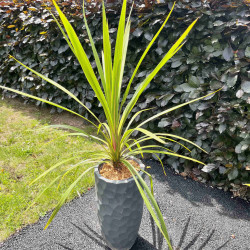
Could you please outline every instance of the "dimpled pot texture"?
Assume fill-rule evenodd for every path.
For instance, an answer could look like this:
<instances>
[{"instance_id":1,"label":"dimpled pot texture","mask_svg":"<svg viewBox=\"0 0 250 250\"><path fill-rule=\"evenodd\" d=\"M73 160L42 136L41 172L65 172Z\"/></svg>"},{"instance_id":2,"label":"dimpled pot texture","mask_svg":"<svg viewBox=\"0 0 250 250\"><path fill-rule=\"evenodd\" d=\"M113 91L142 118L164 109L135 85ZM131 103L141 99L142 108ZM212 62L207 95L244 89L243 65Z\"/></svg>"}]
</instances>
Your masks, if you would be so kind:
<instances>
[{"instance_id":1,"label":"dimpled pot texture","mask_svg":"<svg viewBox=\"0 0 250 250\"><path fill-rule=\"evenodd\" d=\"M95 182L96 194L98 213L98 217L101 228L102 235L106 241L107 245L113 250L127 250L132 247L138 235L138 231L140 226L143 210L143 200L135 182L133 177L123 180L110 180L105 178L99 174L99 168L101 165L95 168ZM145 170L145 166L139 159L131 158L139 163L141 169ZM138 173L144 178L145 174L141 171Z\"/></svg>"}]
</instances>

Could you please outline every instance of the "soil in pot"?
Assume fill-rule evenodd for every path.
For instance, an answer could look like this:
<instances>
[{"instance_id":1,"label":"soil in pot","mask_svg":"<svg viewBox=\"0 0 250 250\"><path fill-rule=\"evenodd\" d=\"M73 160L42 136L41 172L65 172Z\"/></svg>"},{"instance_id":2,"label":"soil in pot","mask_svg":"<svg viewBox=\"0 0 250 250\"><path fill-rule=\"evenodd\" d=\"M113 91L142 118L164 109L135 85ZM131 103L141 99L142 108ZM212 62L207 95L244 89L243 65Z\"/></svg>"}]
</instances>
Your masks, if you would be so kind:
<instances>
[{"instance_id":1,"label":"soil in pot","mask_svg":"<svg viewBox=\"0 0 250 250\"><path fill-rule=\"evenodd\" d=\"M128 169L123 163L119 163L117 167L115 167L110 163L105 163L100 167L99 172L100 174L107 179L114 180L121 180L130 178L132 175ZM140 171L140 167L138 163L136 161L132 160L128 160L129 163L134 166L137 171Z\"/></svg>"}]
</instances>

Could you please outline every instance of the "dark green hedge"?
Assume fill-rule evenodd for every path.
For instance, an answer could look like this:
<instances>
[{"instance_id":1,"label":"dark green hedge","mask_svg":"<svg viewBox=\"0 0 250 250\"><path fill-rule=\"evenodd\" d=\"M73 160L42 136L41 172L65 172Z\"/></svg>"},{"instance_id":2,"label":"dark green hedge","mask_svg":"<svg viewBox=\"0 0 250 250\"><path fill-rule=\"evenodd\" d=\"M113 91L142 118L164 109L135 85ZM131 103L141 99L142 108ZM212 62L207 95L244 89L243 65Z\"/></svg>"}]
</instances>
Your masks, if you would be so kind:
<instances>
[{"instance_id":1,"label":"dark green hedge","mask_svg":"<svg viewBox=\"0 0 250 250\"><path fill-rule=\"evenodd\" d=\"M166 159L167 165L172 167L178 172L183 172L193 178L202 181L208 181L212 184L231 191L236 195L250 197L249 189L240 185L250 180L249 138L250 70L250 56L249 7L242 1L207 1L178 1L173 14L157 41L146 58L134 83L134 90L137 85L157 64L173 43L196 16L200 18L181 51L164 67L150 85L136 107L133 112L143 108L158 107L151 111L143 113L139 119L143 120L152 115L174 105L203 95L224 86L223 90L218 94L204 101L190 105L148 124L151 130L158 131L171 132L189 139L195 142L209 152L209 156L192 147L191 156L210 164L204 169L193 168L192 164L181 159L171 158ZM14 4L10 6L0 7L0 84L18 89L58 103L76 111L84 113L77 103L73 102L70 98L35 76L8 57L8 53L14 56L25 64L48 76L69 89L99 116L103 115L93 92L90 88L77 62L48 11L40 6L40 0L32 4L28 2L18 6ZM153 9L145 9L142 5L138 4L133 16L127 64L124 74L124 87L128 81L136 64L147 45L162 23L173 3L154 5ZM82 19L80 6L66 1L61 5L75 28L94 67L96 67ZM92 12L88 12L88 21L99 52L102 48L102 28L100 14L97 6L90 5ZM113 46L119 17L114 10L119 10L119 6L114 8L110 5L108 14ZM15 97L16 95L4 92L4 96ZM178 145L174 145L173 150L179 150ZM44 105L37 101L36 105ZM59 111L52 108L52 112Z\"/></svg>"}]
</instances>

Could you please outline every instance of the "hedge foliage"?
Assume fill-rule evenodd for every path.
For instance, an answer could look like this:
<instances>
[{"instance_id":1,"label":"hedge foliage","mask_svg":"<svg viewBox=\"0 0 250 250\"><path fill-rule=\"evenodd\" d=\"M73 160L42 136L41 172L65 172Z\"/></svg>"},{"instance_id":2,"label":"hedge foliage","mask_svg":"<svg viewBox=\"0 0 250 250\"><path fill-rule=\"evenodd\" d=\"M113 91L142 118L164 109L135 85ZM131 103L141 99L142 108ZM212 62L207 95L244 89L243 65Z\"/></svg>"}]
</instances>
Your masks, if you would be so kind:
<instances>
[{"instance_id":1,"label":"hedge foliage","mask_svg":"<svg viewBox=\"0 0 250 250\"><path fill-rule=\"evenodd\" d=\"M202 170L181 159L171 158L163 159L177 171L203 182L207 181L211 184L227 190L233 191L235 196L250 197L249 188L240 185L250 180L249 138L250 124L249 119L250 89L250 55L249 8L246 1L210 1L186 0L178 1L172 16L140 68L140 72L134 82L134 89L160 60L172 44L196 16L200 18L182 49L159 73L157 77L153 80L133 112L146 108L155 107L150 111L142 113L138 119L143 120L169 107L206 94L224 86L223 90L218 94L203 101L185 107L149 124L150 129L157 131L171 132L182 136L195 142L210 153L207 155L190 146L192 156L209 164ZM102 118L102 113L93 92L90 88L77 62L47 9L38 1L22 1L17 4L0 7L0 84L18 89L58 103L83 114L85 112L66 95L35 76L9 58L8 53L14 56L20 61L65 86L97 114ZM161 25L173 2L166 4L155 4L152 9L145 9L143 4L138 3L132 18L132 25L126 69L124 73L124 87L131 75L135 66L147 45ZM94 68L96 67L81 14L81 7L72 1L63 1L61 5L77 32ZM88 6L88 20L98 51L102 51L102 30L101 17L98 5L91 2ZM108 5L108 15L113 48L117 27L119 6ZM13 97L17 95L5 92L4 96ZM179 150L178 144L172 146L174 151ZM52 108L52 112L59 111ZM44 104L37 102L39 106Z\"/></svg>"}]
</instances>

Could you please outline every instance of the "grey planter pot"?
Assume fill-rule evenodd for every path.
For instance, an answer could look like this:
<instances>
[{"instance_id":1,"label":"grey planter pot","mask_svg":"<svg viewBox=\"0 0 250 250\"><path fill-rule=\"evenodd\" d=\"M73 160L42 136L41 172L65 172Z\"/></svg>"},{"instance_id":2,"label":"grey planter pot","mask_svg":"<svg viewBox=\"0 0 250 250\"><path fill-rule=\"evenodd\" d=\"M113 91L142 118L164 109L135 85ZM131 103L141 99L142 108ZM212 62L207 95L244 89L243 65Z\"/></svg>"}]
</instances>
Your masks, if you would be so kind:
<instances>
[{"instance_id":1,"label":"grey planter pot","mask_svg":"<svg viewBox=\"0 0 250 250\"><path fill-rule=\"evenodd\" d=\"M98 216L102 234L108 246L113 250L127 250L132 247L138 235L138 231L140 226L143 210L143 200L134 180L133 177L125 180L110 180L105 178L99 174L99 168L101 165L95 168L95 182ZM145 166L140 160L133 158L135 160L139 163L141 168L144 170ZM140 171L140 175L144 177L144 173Z\"/></svg>"}]
</instances>

